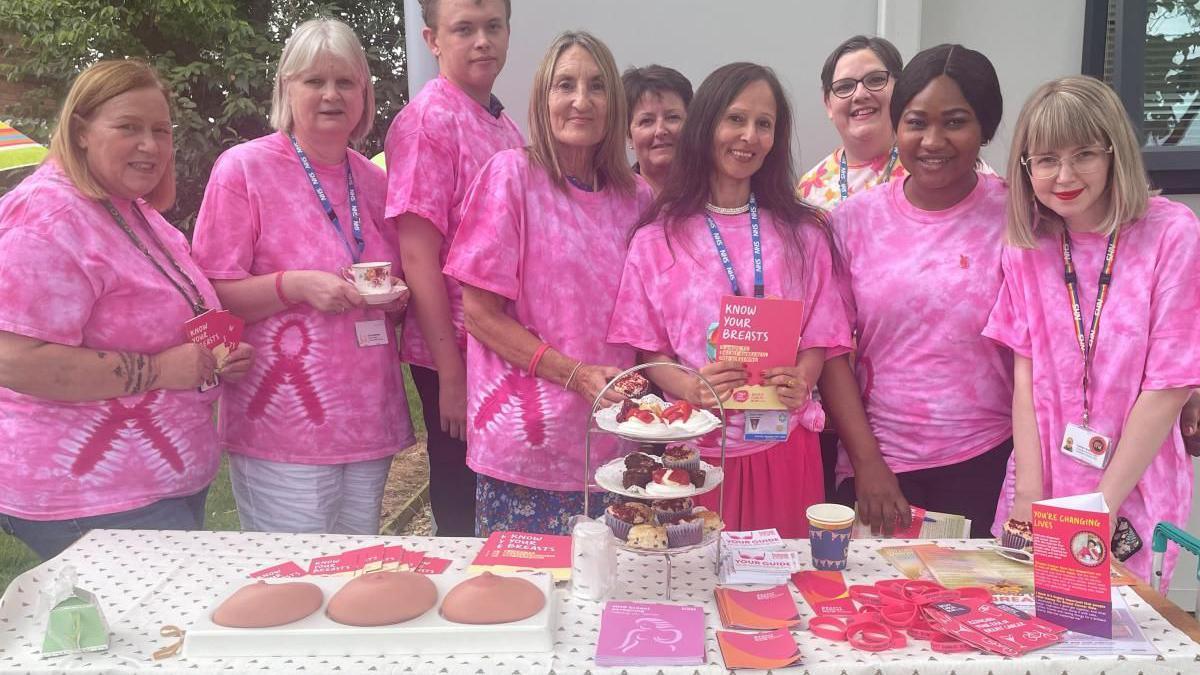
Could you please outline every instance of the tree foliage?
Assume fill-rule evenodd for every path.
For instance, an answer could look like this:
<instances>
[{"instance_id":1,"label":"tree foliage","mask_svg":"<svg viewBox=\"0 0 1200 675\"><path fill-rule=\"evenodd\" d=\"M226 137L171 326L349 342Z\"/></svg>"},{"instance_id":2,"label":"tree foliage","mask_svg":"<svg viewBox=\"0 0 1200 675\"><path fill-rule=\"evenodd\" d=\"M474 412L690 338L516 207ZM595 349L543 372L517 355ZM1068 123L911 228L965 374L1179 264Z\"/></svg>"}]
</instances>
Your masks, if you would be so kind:
<instances>
[{"instance_id":1,"label":"tree foliage","mask_svg":"<svg viewBox=\"0 0 1200 675\"><path fill-rule=\"evenodd\" d=\"M1200 3L1195 0L1155 0L1148 5L1147 53L1145 79L1145 131L1152 144L1167 146L1181 144L1200 113Z\"/></svg>"},{"instance_id":2,"label":"tree foliage","mask_svg":"<svg viewBox=\"0 0 1200 675\"><path fill-rule=\"evenodd\" d=\"M274 73L284 42L298 23L318 15L335 16L352 27L365 45L376 91L377 106L375 128L358 149L369 155L380 151L388 123L406 100L402 2L325 2L317 0L173 0L4 0L5 9L0 14L0 34L5 40L0 78L31 87L15 109L3 112L19 128L39 142L48 143L59 105L77 74L100 59L135 57L153 63L173 91L178 202L166 216L187 232L193 223L212 165L223 150L269 132L268 118Z\"/></svg>"}]
</instances>

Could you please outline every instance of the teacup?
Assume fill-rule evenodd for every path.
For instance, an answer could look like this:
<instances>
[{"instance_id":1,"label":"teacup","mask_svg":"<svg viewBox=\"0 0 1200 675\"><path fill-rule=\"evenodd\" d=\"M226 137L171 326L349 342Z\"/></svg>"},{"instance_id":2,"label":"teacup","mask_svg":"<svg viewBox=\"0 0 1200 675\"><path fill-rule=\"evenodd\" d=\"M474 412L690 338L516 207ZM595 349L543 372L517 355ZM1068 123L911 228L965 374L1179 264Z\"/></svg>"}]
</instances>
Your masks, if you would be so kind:
<instances>
[{"instance_id":1,"label":"teacup","mask_svg":"<svg viewBox=\"0 0 1200 675\"><path fill-rule=\"evenodd\" d=\"M364 262L355 264L342 270L342 278L354 284L359 293L363 295L380 294L392 291L392 262Z\"/></svg>"}]
</instances>

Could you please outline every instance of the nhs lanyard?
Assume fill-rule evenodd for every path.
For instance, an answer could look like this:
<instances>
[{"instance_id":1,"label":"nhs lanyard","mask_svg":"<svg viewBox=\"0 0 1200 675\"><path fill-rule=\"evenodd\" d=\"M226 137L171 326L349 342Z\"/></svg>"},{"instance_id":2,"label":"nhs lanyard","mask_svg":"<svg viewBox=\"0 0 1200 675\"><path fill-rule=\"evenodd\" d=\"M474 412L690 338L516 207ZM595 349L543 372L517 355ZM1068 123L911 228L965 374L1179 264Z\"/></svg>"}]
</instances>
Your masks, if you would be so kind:
<instances>
[{"instance_id":1,"label":"nhs lanyard","mask_svg":"<svg viewBox=\"0 0 1200 675\"><path fill-rule=\"evenodd\" d=\"M1078 289L1078 279L1073 261L1069 233L1063 232L1062 251L1064 266L1064 277L1071 305L1073 322L1078 344L1084 360L1082 381L1083 393L1083 422L1085 426L1089 423L1090 405L1088 394L1090 379L1090 369L1093 359L1101 315L1111 283L1118 240L1118 232L1114 231L1109 237L1103 266L1099 278L1096 301L1090 327L1085 336Z\"/></svg>"},{"instance_id":2,"label":"nhs lanyard","mask_svg":"<svg viewBox=\"0 0 1200 675\"><path fill-rule=\"evenodd\" d=\"M355 186L349 160L346 163L346 175L349 205L352 222L352 232L355 242L356 248L352 250L346 239L338 217L307 156L300 146L294 134L290 134L289 138L301 164L304 169L320 203L331 222L340 240L346 248L354 263L359 262L365 247Z\"/></svg>"},{"instance_id":3,"label":"nhs lanyard","mask_svg":"<svg viewBox=\"0 0 1200 675\"><path fill-rule=\"evenodd\" d=\"M754 297L759 298L765 297L764 277L759 217L755 195L751 193L749 199L749 209L752 245L754 277ZM708 227L719 256L731 285L732 291L735 295L742 295L728 251L717 225L710 214L706 212L705 216Z\"/></svg>"},{"instance_id":4,"label":"nhs lanyard","mask_svg":"<svg viewBox=\"0 0 1200 675\"><path fill-rule=\"evenodd\" d=\"M844 148L841 152L839 163L839 183L840 197L842 201L846 200L849 196L848 187L848 164ZM889 181L896 162L898 158L898 149L893 145L888 162L884 169L880 182L885 183Z\"/></svg>"}]
</instances>

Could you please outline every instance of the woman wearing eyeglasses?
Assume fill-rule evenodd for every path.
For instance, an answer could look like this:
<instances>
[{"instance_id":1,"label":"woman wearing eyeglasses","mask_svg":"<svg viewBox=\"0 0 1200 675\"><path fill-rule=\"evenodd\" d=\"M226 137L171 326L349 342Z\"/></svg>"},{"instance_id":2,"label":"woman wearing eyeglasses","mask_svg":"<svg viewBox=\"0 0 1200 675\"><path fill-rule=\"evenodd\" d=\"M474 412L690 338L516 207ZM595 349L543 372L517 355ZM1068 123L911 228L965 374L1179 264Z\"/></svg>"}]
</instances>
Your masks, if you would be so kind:
<instances>
[{"instance_id":1,"label":"woman wearing eyeglasses","mask_svg":"<svg viewBox=\"0 0 1200 675\"><path fill-rule=\"evenodd\" d=\"M850 195L907 174L898 157L890 117L890 104L895 77L900 73L903 63L897 48L884 38L856 35L843 42L828 57L821 71L824 105L844 144L802 176L797 188L799 196L815 206L831 210Z\"/></svg>"},{"instance_id":2,"label":"woman wearing eyeglasses","mask_svg":"<svg viewBox=\"0 0 1200 675\"><path fill-rule=\"evenodd\" d=\"M1014 460L995 521L996 533L1007 520L1030 522L1032 501L1097 491L1104 495L1115 527L1120 516L1130 523L1118 528L1111 552L1141 578L1150 578L1151 554L1145 546L1158 521L1186 522L1190 511L1193 473L1176 422L1190 389L1200 384L1200 225L1190 208L1150 194L1137 140L1118 97L1099 80L1074 75L1045 84L1032 95L1018 118L1009 162L1008 245L1001 256L1005 282L983 334L1013 349L1015 390L1013 400ZM1177 551L1168 554L1164 579L1169 579Z\"/></svg>"}]
</instances>

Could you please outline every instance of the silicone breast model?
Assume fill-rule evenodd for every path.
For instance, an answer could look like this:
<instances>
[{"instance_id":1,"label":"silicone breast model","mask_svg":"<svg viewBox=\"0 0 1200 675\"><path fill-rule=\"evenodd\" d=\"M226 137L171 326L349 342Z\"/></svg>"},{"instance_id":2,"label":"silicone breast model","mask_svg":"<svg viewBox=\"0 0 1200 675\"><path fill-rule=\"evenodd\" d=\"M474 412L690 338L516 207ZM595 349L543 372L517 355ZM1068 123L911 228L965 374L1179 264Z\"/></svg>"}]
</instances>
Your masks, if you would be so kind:
<instances>
[{"instance_id":1,"label":"silicone breast model","mask_svg":"<svg viewBox=\"0 0 1200 675\"><path fill-rule=\"evenodd\" d=\"M542 591L529 581L515 577L500 576L485 572L480 575L463 581L448 592L442 603L441 615L451 622L467 624L498 624L519 621L537 614L545 605L546 600Z\"/></svg>"},{"instance_id":2,"label":"silicone breast model","mask_svg":"<svg viewBox=\"0 0 1200 675\"><path fill-rule=\"evenodd\" d=\"M269 584L262 580L239 589L217 607L211 618L216 625L234 628L262 628L286 625L305 618L320 608L324 598L321 589L312 583L294 582Z\"/></svg>"},{"instance_id":3,"label":"silicone breast model","mask_svg":"<svg viewBox=\"0 0 1200 675\"><path fill-rule=\"evenodd\" d=\"M435 585L424 575L412 572L376 572L351 579L331 598L326 609L326 615L335 622L353 626L382 626L400 623L420 616L435 606L438 595Z\"/></svg>"}]
</instances>

